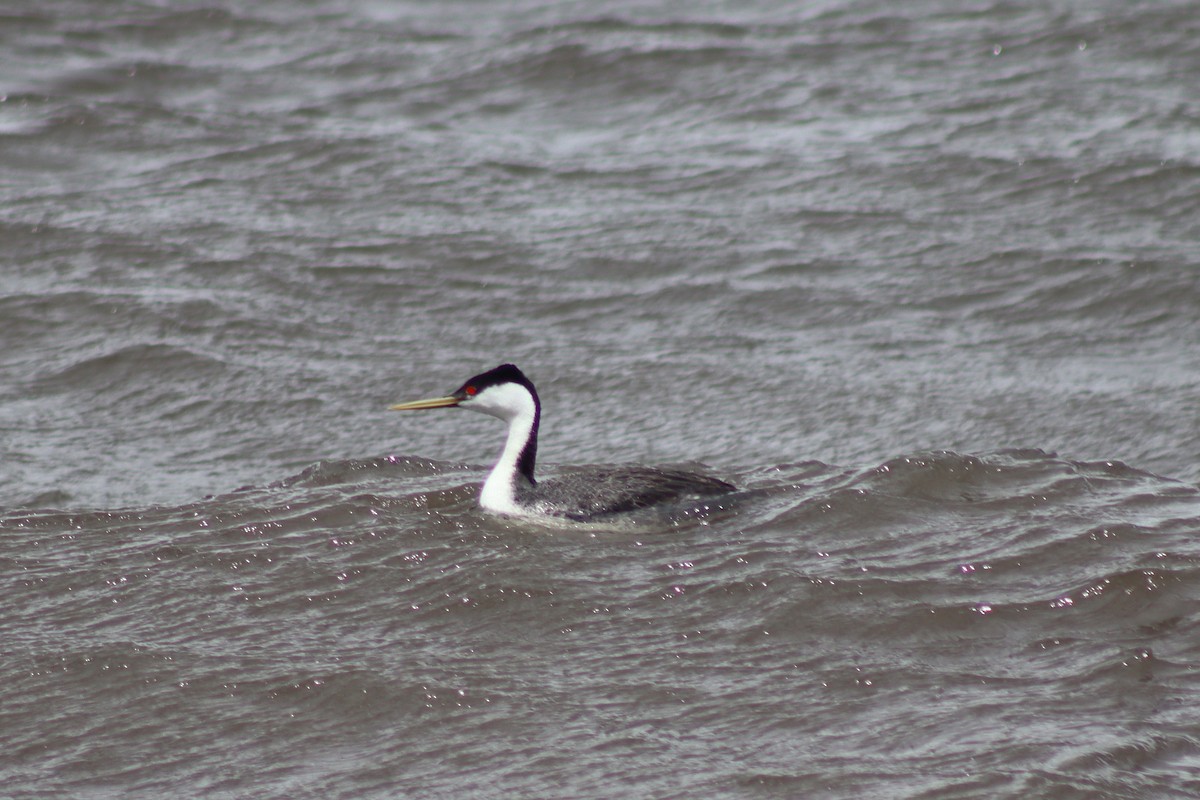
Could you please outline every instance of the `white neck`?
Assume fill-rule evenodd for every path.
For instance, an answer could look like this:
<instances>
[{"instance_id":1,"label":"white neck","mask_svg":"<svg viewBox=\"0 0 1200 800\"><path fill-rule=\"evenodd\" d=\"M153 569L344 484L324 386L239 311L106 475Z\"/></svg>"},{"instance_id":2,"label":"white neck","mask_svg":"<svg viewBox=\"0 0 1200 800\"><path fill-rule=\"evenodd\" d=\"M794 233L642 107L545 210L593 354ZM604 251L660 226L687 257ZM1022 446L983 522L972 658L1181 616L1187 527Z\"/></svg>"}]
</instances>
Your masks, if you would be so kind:
<instances>
[{"instance_id":1,"label":"white neck","mask_svg":"<svg viewBox=\"0 0 1200 800\"><path fill-rule=\"evenodd\" d=\"M507 514L520 514L524 512L516 503L516 482L526 480L518 471L519 459L531 435L536 415L536 407L528 391L517 385L505 384L485 390L472 403L464 403L461 407L498 417L508 422L508 432L503 451L484 484L480 496L480 507L492 512Z\"/></svg>"}]
</instances>

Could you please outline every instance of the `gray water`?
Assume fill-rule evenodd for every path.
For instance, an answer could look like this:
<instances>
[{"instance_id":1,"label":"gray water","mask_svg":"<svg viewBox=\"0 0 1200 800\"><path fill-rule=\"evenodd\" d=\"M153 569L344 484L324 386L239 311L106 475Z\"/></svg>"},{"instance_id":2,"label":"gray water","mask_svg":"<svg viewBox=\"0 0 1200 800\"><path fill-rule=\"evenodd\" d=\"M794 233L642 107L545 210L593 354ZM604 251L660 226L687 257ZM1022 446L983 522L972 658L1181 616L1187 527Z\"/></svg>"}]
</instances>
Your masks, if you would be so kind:
<instances>
[{"instance_id":1,"label":"gray water","mask_svg":"<svg viewBox=\"0 0 1200 800\"><path fill-rule=\"evenodd\" d=\"M7 797L395 798L1188 797L1200 795L1200 155L1200 18L1191 2L435 3L154 3L15 0L0 11L0 795ZM611 527L541 525L481 514L474 497L504 435L495 420L451 410L389 415L389 403L442 394L504 360L520 364L543 395L541 474L612 462L701 466L744 490L719 506Z\"/></svg>"}]
</instances>

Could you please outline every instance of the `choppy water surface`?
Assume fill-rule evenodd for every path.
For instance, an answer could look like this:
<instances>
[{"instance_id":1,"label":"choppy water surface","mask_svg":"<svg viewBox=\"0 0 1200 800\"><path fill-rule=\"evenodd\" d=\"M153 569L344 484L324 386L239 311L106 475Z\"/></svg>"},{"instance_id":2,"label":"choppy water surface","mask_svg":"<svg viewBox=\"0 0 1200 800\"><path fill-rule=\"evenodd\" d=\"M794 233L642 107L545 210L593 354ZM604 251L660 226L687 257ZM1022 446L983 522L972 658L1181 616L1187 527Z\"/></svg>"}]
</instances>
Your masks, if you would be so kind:
<instances>
[{"instance_id":1,"label":"choppy water surface","mask_svg":"<svg viewBox=\"0 0 1200 800\"><path fill-rule=\"evenodd\" d=\"M13 3L0 12L0 514L0 794L16 797L1188 797L1200 794L1200 489L1200 179L1199 22L1190 3L788 3L91 4ZM545 407L540 463L547 474L591 462L699 463L745 490L717 507L627 525L550 527L486 516L473 499L503 433L494 420L453 411L389 416L388 403L441 393L500 361L516 361L537 382Z\"/></svg>"}]
</instances>

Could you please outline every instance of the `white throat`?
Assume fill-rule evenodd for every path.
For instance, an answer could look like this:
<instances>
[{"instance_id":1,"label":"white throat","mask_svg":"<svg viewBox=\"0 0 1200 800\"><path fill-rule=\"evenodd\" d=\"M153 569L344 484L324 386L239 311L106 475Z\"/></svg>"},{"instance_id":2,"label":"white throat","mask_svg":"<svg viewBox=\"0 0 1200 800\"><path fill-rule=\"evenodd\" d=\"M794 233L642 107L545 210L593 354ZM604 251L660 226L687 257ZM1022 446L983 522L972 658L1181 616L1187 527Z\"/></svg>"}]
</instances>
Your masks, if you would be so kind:
<instances>
[{"instance_id":1,"label":"white throat","mask_svg":"<svg viewBox=\"0 0 1200 800\"><path fill-rule=\"evenodd\" d=\"M460 407L494 416L508 422L508 431L506 441L500 457L483 485L480 497L480 506L491 512L514 515L526 513L516 502L516 482L525 480L518 468L520 457L531 437L537 410L533 398L525 388L517 384L502 384L488 388L468 401L461 403Z\"/></svg>"}]
</instances>

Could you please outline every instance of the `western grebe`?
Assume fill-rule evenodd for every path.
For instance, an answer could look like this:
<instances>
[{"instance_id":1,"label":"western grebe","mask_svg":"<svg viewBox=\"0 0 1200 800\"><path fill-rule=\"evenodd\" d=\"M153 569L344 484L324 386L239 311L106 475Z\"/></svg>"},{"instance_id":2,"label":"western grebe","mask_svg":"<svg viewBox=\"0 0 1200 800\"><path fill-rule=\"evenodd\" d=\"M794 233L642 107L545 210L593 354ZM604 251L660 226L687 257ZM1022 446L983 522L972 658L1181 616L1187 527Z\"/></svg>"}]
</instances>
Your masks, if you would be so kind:
<instances>
[{"instance_id":1,"label":"western grebe","mask_svg":"<svg viewBox=\"0 0 1200 800\"><path fill-rule=\"evenodd\" d=\"M509 515L562 517L580 522L653 506L715 496L734 491L735 487L721 480L685 471L634 466L598 467L539 483L534 476L541 405L533 383L514 365L506 364L473 377L448 396L391 405L390 410L418 410L457 406L499 418L508 424L507 439L500 457L484 484L478 501L484 510Z\"/></svg>"}]
</instances>

